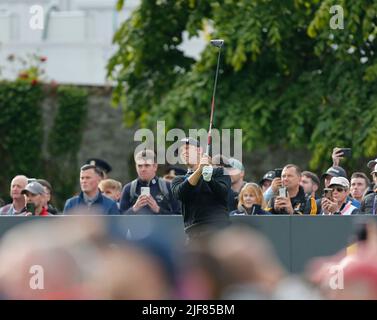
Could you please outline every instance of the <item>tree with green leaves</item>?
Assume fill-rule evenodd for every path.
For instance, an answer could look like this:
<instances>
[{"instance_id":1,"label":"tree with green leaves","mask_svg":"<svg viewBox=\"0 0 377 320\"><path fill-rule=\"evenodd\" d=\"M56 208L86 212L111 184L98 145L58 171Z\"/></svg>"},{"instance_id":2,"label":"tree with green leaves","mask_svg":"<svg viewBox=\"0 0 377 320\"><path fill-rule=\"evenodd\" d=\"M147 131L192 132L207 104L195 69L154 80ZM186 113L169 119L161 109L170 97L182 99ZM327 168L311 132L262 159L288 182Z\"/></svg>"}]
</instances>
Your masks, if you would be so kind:
<instances>
[{"instance_id":1,"label":"tree with green leaves","mask_svg":"<svg viewBox=\"0 0 377 320\"><path fill-rule=\"evenodd\" d=\"M142 0L140 5L130 18L121 25L114 38L114 43L118 45L117 51L108 63L108 76L117 83L113 96L114 103L123 106L125 124L154 128L157 120L165 120L168 128L187 128L207 127L216 60L217 56L214 48L208 44L198 61L185 56L179 46L182 41L182 32L187 31L191 37L198 35L200 31L212 29L207 38L221 38L226 40L218 90L215 124L217 128L243 128L243 148L249 151L269 145L281 148L305 148L312 153L311 168L318 169L328 166L331 151L334 146L352 147L354 158L377 156L377 99L375 88L377 73L376 46L375 37L377 33L377 0L322 0L307 1L303 0L278 1L274 0L178 0L174 1ZM123 1L118 1L118 9L122 9Z\"/></svg>"}]
</instances>

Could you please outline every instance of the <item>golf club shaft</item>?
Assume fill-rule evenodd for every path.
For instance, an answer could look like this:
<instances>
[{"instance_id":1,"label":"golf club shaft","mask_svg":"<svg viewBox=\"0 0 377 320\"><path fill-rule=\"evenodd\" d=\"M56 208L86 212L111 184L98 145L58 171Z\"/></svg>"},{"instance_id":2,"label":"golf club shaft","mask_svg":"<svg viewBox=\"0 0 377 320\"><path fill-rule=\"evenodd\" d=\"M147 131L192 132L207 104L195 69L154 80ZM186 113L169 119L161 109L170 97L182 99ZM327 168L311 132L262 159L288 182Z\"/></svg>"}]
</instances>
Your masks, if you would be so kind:
<instances>
[{"instance_id":1,"label":"golf club shaft","mask_svg":"<svg viewBox=\"0 0 377 320\"><path fill-rule=\"evenodd\" d=\"M221 46L219 49L217 64L216 70L214 87L213 92L211 106L211 110L209 128L208 132L207 145L206 154L210 156L212 156L212 152L211 148L212 144L212 132L211 134L212 129L213 121L215 106L215 97L216 93L217 83L219 68L221 52Z\"/></svg>"}]
</instances>

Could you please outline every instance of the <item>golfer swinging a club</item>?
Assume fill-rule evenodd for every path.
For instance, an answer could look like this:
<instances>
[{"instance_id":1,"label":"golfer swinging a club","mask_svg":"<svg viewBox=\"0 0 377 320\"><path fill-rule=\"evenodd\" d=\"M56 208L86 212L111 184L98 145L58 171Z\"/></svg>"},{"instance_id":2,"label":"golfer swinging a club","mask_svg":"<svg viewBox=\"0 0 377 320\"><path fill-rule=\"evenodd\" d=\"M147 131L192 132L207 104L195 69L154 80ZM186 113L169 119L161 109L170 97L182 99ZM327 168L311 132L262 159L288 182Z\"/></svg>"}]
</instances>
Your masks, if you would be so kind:
<instances>
[{"instance_id":1,"label":"golfer swinging a club","mask_svg":"<svg viewBox=\"0 0 377 320\"><path fill-rule=\"evenodd\" d=\"M184 176L178 176L173 179L172 184L172 191L175 198L181 201L184 221L185 229L189 242L196 240L201 240L209 236L218 230L228 226L230 223L228 209L228 193L231 187L231 180L229 175L224 175L223 167L211 167L211 159L207 154L203 154L203 150L198 141L192 138L186 138L181 141L182 145L179 148L179 157L188 167L188 173Z\"/></svg>"},{"instance_id":2,"label":"golfer swinging a club","mask_svg":"<svg viewBox=\"0 0 377 320\"><path fill-rule=\"evenodd\" d=\"M231 186L231 180L229 175L224 175L224 171L222 167L215 168L211 166L211 152L212 138L211 134L215 104L215 98L221 48L224 42L223 40L212 40L211 44L219 49L213 94L212 97L211 110L206 153L203 155L203 150L198 141L192 138L186 138L182 140L179 149L180 160L188 166L188 173L184 176L177 176L172 182L172 191L174 196L182 202L182 207L185 229L189 241L200 240L209 236L214 232L229 225L228 200L228 196Z\"/></svg>"}]
</instances>

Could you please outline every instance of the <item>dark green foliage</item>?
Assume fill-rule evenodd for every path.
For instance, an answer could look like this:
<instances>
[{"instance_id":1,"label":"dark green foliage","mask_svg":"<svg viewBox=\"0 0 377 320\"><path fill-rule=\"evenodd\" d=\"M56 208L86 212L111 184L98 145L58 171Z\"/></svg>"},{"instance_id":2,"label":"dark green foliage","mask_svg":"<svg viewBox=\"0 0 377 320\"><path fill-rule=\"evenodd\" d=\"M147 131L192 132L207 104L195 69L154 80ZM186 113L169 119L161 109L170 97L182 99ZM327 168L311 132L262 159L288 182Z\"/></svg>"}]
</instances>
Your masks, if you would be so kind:
<instances>
[{"instance_id":1,"label":"dark green foliage","mask_svg":"<svg viewBox=\"0 0 377 320\"><path fill-rule=\"evenodd\" d=\"M377 108L375 84L377 77L376 43L377 27L377 1L354 0L350 1L317 0L313 1L298 0L284 1L267 0L151 1L144 0L129 20L122 25L114 39L119 49L109 62L108 73L118 84L114 94L114 104L122 104L126 123L131 125L135 123L152 128L156 127L156 120L165 120L168 128L207 128L217 54L217 50L209 45L198 61L186 58L177 47L181 41L181 33L186 30L193 35L210 23L215 31L207 38L224 38L225 45L218 87L217 109L215 115L215 126L219 128L243 128L244 151L250 151L267 146L307 149L312 155L311 168L319 171L329 165L331 151L334 146L353 147L354 160L361 157L377 157L377 121ZM334 15L328 11L334 5L341 5L344 10L344 29L332 29L329 24Z\"/></svg>"},{"instance_id":2,"label":"dark green foliage","mask_svg":"<svg viewBox=\"0 0 377 320\"><path fill-rule=\"evenodd\" d=\"M58 109L53 126L50 132L48 143L48 150L50 158L49 164L46 169L53 180L55 188L54 192L57 198L60 208L65 204L62 202L72 195L77 186L79 169L78 166L77 154L81 145L83 129L84 129L87 112L87 104L88 94L86 90L81 88L64 86L66 87L59 87L57 94L58 105Z\"/></svg>"},{"instance_id":3,"label":"dark green foliage","mask_svg":"<svg viewBox=\"0 0 377 320\"><path fill-rule=\"evenodd\" d=\"M33 85L26 82L19 81L15 82L0 82L0 160L1 164L0 177L0 194L8 196L9 192L9 183L12 177L17 174L26 174L33 178L39 176L42 172L42 142L43 138L42 115L41 107L43 98L43 91L40 84Z\"/></svg>"},{"instance_id":4,"label":"dark green foliage","mask_svg":"<svg viewBox=\"0 0 377 320\"><path fill-rule=\"evenodd\" d=\"M83 130L87 112L87 90L73 87L59 87L57 93L58 110L54 119L51 131L48 136L48 151L46 156L42 154L44 124L42 118L42 103L50 92L39 83L32 84L28 81L17 80L13 82L0 82L0 159L1 163L0 178L0 193L2 197L8 197L10 181L16 174L22 174L34 178L44 178L51 182L54 189L56 203L61 209L65 199L73 194L77 185L77 154L81 144Z\"/></svg>"}]
</instances>

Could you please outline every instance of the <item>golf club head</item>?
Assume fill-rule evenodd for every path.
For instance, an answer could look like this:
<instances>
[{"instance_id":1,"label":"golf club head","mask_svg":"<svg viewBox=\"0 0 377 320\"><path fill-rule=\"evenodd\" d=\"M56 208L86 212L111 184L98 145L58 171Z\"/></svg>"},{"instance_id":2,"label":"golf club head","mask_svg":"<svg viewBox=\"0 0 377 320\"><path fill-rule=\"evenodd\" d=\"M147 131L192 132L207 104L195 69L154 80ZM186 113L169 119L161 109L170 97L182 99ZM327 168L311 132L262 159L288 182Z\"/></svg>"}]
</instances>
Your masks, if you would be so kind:
<instances>
[{"instance_id":1,"label":"golf club head","mask_svg":"<svg viewBox=\"0 0 377 320\"><path fill-rule=\"evenodd\" d=\"M215 39L210 41L211 45L215 46L216 47L221 48L223 46L224 42L224 40L220 39Z\"/></svg>"}]
</instances>

